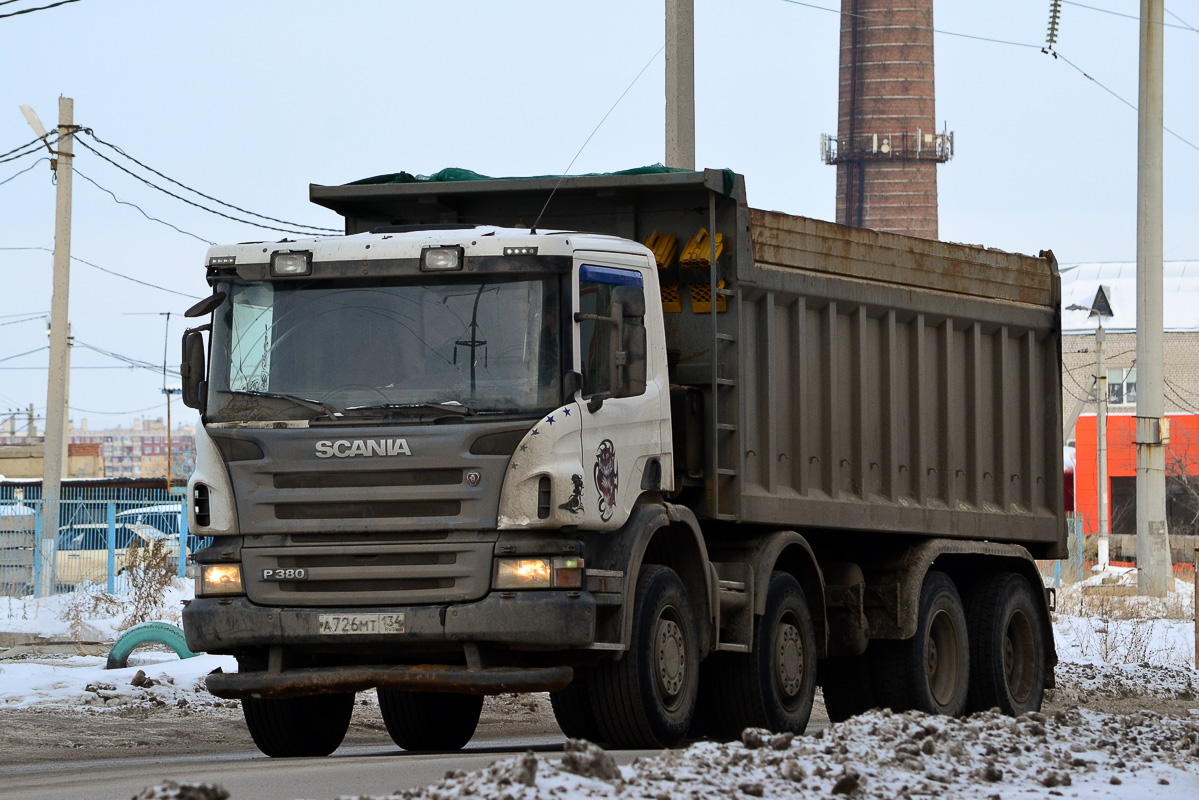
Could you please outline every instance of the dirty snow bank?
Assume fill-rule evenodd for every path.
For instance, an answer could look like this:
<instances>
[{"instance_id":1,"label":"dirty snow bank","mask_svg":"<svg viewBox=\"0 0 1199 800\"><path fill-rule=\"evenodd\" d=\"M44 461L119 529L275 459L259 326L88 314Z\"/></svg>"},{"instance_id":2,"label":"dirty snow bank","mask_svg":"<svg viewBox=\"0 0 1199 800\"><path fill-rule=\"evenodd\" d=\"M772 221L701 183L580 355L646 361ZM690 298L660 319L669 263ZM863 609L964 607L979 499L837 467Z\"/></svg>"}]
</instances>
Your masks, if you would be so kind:
<instances>
[{"instance_id":1,"label":"dirty snow bank","mask_svg":"<svg viewBox=\"0 0 1199 800\"><path fill-rule=\"evenodd\" d=\"M521 800L615 797L668 799L682 797L720 799L738 795L773 798L842 795L876 799L933 796L987 798L1086 792L1113 797L1193 798L1199 790L1199 716L1168 718L1149 712L1120 716L1071 709L1048 716L1034 713L1015 719L988 712L958 720L921 714L873 711L809 736L795 737L748 729L739 743L700 743L680 751L666 751L619 769L599 747L571 740L561 761L529 753L474 772L454 772L429 787L392 794L387 800L446 800L469 797Z\"/></svg>"},{"instance_id":2,"label":"dirty snow bank","mask_svg":"<svg viewBox=\"0 0 1199 800\"><path fill-rule=\"evenodd\" d=\"M127 626L133 613L151 609L136 609L136 593L125 576L119 576L114 594L109 594L101 587L89 585L76 591L62 593L43 598L23 598L0 596L0 632L34 634L48 640L71 640L87 642L113 642ZM194 580L175 577L154 602L154 612L145 618L178 624L184 602L194 597Z\"/></svg>"},{"instance_id":3,"label":"dirty snow bank","mask_svg":"<svg viewBox=\"0 0 1199 800\"><path fill-rule=\"evenodd\" d=\"M239 703L219 699L209 694L204 686L204 676L218 667L227 672L237 672L236 659L230 656L203 655L181 660L171 654L150 652L131 657L128 669L105 670L106 658L90 656L71 656L52 659L36 658L0 661L0 709L57 706L78 709L138 707L187 707L195 709L238 707Z\"/></svg>"}]
</instances>

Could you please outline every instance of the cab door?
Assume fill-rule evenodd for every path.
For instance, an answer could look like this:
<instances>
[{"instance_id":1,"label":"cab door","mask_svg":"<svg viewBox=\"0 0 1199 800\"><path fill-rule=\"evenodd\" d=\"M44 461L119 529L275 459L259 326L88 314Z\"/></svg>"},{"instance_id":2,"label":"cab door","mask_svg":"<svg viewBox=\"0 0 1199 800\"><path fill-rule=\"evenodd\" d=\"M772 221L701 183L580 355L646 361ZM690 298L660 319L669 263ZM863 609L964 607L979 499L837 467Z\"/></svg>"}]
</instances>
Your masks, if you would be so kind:
<instances>
[{"instance_id":1,"label":"cab door","mask_svg":"<svg viewBox=\"0 0 1199 800\"><path fill-rule=\"evenodd\" d=\"M577 408L581 419L583 482L582 501L585 527L592 529L615 529L624 524L636 499L645 488L660 488L662 464L661 418L664 387L646 377L655 373L649 357L656 354L647 344L645 324L645 290L652 279L647 258L634 255L576 252L575 287L575 358L582 385Z\"/></svg>"}]
</instances>

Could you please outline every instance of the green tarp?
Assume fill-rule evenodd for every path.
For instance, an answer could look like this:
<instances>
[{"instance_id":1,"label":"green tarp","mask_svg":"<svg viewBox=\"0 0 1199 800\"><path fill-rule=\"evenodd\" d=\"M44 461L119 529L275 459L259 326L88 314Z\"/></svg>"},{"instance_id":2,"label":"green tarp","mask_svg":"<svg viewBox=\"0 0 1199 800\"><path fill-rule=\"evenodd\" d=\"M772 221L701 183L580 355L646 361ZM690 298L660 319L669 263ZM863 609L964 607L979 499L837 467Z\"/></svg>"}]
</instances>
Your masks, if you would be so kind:
<instances>
[{"instance_id":1,"label":"green tarp","mask_svg":"<svg viewBox=\"0 0 1199 800\"><path fill-rule=\"evenodd\" d=\"M497 177L483 175L467 169L448 167L430 175L416 175L406 172L402 172L380 175L351 182L345 185L369 185L450 182L468 181L530 179L534 178L555 179L562 176L557 175L521 176ZM594 177L611 175L617 176L689 172L693 170L666 167L659 163L647 166L607 173L591 173L568 177Z\"/></svg>"}]
</instances>

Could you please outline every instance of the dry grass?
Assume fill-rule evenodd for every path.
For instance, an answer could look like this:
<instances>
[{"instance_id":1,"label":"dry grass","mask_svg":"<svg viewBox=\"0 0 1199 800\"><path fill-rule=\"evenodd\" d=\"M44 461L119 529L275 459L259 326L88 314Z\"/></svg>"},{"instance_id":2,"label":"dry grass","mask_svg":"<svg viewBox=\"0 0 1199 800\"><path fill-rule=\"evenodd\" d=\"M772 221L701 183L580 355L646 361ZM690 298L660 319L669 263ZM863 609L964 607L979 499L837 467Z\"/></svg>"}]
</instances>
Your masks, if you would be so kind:
<instances>
[{"instance_id":1,"label":"dry grass","mask_svg":"<svg viewBox=\"0 0 1199 800\"><path fill-rule=\"evenodd\" d=\"M175 573L175 548L164 539L153 539L139 547L131 547L127 552L126 571L131 597L128 602L125 618L117 628L122 631L140 623L155 620L174 622L179 618L176 609L168 609L165 604L166 590L171 586Z\"/></svg>"}]
</instances>

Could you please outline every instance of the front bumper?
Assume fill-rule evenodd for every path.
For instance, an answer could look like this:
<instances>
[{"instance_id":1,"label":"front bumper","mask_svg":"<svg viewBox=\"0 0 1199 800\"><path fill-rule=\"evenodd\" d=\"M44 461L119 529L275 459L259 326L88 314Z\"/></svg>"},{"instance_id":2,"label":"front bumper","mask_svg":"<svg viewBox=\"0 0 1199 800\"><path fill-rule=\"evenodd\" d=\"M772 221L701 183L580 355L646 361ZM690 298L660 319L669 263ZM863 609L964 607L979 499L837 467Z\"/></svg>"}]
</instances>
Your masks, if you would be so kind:
<instances>
[{"instance_id":1,"label":"front bumper","mask_svg":"<svg viewBox=\"0 0 1199 800\"><path fill-rule=\"evenodd\" d=\"M293 696L364 691L378 687L416 691L430 691L475 694L556 691L565 688L573 678L573 669L568 666L529 668L506 667L473 669L457 666L422 665L418 666L375 666L299 669L276 672L225 673L218 671L207 675L206 686L213 695L226 699L263 698L281 698Z\"/></svg>"},{"instance_id":2,"label":"front bumper","mask_svg":"<svg viewBox=\"0 0 1199 800\"><path fill-rule=\"evenodd\" d=\"M194 652L227 653L276 645L303 650L305 646L361 648L376 645L391 648L430 642L482 642L516 646L565 649L585 647L595 642L596 603L587 591L568 592L556 591L493 592L477 602L446 605L356 608L298 608L255 606L245 597L193 599L183 611L183 625L188 646ZM404 633L357 633L332 635L320 633L319 616L325 614L343 616L358 613L404 614Z\"/></svg>"}]
</instances>

